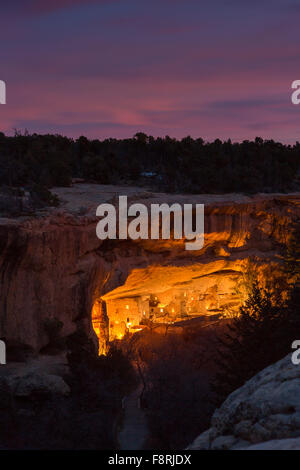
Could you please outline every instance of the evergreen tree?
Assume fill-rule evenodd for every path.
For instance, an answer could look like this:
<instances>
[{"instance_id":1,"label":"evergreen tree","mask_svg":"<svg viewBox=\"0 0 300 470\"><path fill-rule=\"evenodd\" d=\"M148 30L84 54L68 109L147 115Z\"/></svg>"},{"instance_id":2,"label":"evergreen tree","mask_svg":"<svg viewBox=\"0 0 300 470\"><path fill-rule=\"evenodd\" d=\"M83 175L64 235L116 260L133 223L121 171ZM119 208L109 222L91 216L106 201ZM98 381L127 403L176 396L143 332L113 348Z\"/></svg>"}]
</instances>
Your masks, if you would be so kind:
<instances>
[{"instance_id":1,"label":"evergreen tree","mask_svg":"<svg viewBox=\"0 0 300 470\"><path fill-rule=\"evenodd\" d=\"M267 290L259 287L258 282L254 281L248 298L244 304L240 308L238 313L227 326L227 330L223 336L217 338L216 362L218 367L218 371L215 382L212 385L212 389L216 394L218 403L224 400L229 393L243 385L245 382L265 367L279 359L284 355L287 349L287 341L280 337L280 331L285 319L282 313L284 309L279 299L274 300L272 294Z\"/></svg>"},{"instance_id":2,"label":"evergreen tree","mask_svg":"<svg viewBox=\"0 0 300 470\"><path fill-rule=\"evenodd\" d=\"M290 291L287 307L287 313L289 321L287 327L293 331L294 339L300 338L300 219L295 224L287 249L285 260L285 269L291 283L292 283L292 287Z\"/></svg>"},{"instance_id":3,"label":"evergreen tree","mask_svg":"<svg viewBox=\"0 0 300 470\"><path fill-rule=\"evenodd\" d=\"M299 283L300 279L300 220L297 220L294 226L291 237L288 243L285 259L285 269L291 280L295 282L295 283Z\"/></svg>"},{"instance_id":4,"label":"evergreen tree","mask_svg":"<svg viewBox=\"0 0 300 470\"><path fill-rule=\"evenodd\" d=\"M218 367L218 371L215 382L211 386L216 395L218 403L222 402L228 394L241 386L254 375L264 368L282 358L291 351L291 345L294 340L300 338L300 224L298 220L295 225L287 247L285 258L285 272L288 276L288 280L291 285L287 301L283 303L280 292L277 295L259 286L257 280L251 280L248 299L240 308L238 313L227 326L227 330L223 337L217 338L216 362Z\"/></svg>"}]
</instances>

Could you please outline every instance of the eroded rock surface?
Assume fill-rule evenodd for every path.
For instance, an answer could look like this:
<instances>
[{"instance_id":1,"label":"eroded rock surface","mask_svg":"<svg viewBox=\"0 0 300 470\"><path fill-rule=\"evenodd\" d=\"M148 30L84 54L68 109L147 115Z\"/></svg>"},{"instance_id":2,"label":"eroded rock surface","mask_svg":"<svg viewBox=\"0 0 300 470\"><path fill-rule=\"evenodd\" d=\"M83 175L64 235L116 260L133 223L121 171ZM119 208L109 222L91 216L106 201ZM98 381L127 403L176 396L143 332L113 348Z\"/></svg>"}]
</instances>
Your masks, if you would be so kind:
<instances>
[{"instance_id":1,"label":"eroded rock surface","mask_svg":"<svg viewBox=\"0 0 300 470\"><path fill-rule=\"evenodd\" d=\"M0 218L0 272L1 276L0 293L0 336L10 343L28 345L35 351L39 351L49 343L49 336L44 323L50 319L63 323L60 334L64 337L72 333L78 328L82 329L95 339L91 319L93 307L101 297L116 289L115 295L142 295L146 288L161 291L180 283L207 284L211 288L218 287L221 294L227 283L240 276L250 258L256 260L263 276L276 273L279 261L278 254L285 245L291 222L299 215L300 195L259 195L251 197L237 194L215 195L180 195L154 194L138 188L77 184L70 188L60 188L54 191L62 200L62 208L39 211L33 216L6 219ZM152 203L205 203L205 245L201 251L185 251L184 240L101 241L96 236L96 207L103 202L117 203L117 196L128 194L128 203L140 201L148 206Z\"/></svg>"},{"instance_id":2,"label":"eroded rock surface","mask_svg":"<svg viewBox=\"0 0 300 470\"><path fill-rule=\"evenodd\" d=\"M220 408L216 410L212 418L210 429L200 435L189 448L206 450L213 449L300 449L300 367L292 364L290 355L263 370L247 382L242 387L230 394Z\"/></svg>"},{"instance_id":3,"label":"eroded rock surface","mask_svg":"<svg viewBox=\"0 0 300 470\"><path fill-rule=\"evenodd\" d=\"M27 362L10 363L0 369L0 389L6 389L8 396L20 398L28 398L38 393L47 396L53 395L66 396L70 395L70 388L65 379L69 371L66 359L64 355L56 356L42 356L38 358L26 360ZM4 398L2 393L1 398Z\"/></svg>"}]
</instances>

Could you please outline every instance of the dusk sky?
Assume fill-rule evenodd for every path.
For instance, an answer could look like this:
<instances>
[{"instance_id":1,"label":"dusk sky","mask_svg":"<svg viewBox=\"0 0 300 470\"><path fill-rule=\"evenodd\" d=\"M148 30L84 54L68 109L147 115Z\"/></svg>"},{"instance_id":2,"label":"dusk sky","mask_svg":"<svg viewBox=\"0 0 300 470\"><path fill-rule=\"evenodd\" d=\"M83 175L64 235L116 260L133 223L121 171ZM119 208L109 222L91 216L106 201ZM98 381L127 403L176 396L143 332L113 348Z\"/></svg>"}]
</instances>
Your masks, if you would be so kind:
<instances>
[{"instance_id":1,"label":"dusk sky","mask_svg":"<svg viewBox=\"0 0 300 470\"><path fill-rule=\"evenodd\" d=\"M0 39L0 79L7 83L7 104L0 106L0 130L8 134L13 133L13 128L40 133L59 133L72 137L83 135L91 138L130 137L139 131L155 136L181 137L189 135L211 141L216 138L238 140L251 139L257 136L293 143L300 138L300 107L291 103L291 83L300 78L300 0L212 0L208 1L184 0L11 0L1 3Z\"/></svg>"}]
</instances>

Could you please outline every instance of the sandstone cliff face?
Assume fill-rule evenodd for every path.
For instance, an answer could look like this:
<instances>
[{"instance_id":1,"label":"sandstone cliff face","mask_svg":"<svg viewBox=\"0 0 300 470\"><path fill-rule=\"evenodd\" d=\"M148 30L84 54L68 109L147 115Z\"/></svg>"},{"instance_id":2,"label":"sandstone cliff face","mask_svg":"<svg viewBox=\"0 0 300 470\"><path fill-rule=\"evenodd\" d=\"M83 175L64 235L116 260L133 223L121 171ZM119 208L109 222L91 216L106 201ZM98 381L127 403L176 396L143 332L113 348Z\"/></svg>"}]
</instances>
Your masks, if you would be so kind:
<instances>
[{"instance_id":1,"label":"sandstone cliff face","mask_svg":"<svg viewBox=\"0 0 300 470\"><path fill-rule=\"evenodd\" d=\"M46 319L56 318L63 323L62 335L68 335L79 326L93 336L91 317L94 303L106 294L114 296L139 295L147 289L163 290L179 283L199 282L204 283L213 278L218 283L233 275L240 275L248 261L249 257L255 258L262 272L267 277L268 270L274 273L278 264L278 253L285 243L291 221L299 214L299 195L260 195L252 198L238 195L214 196L200 195L193 197L146 193L137 188L126 188L78 184L71 188L61 188L56 192L63 201L62 208L38 213L32 216L9 219L0 218L0 272L1 276L0 295L0 336L9 341L28 345L38 351L49 342L44 326ZM185 202L205 204L205 245L201 251L188 252L184 250L184 241L110 241L100 241L96 236L96 225L98 220L95 216L96 206L102 202L116 200L117 194L128 194L128 202L139 201L148 205L152 202L160 203Z\"/></svg>"},{"instance_id":2,"label":"sandstone cliff face","mask_svg":"<svg viewBox=\"0 0 300 470\"><path fill-rule=\"evenodd\" d=\"M189 448L206 450L235 449L300 449L300 367L291 363L291 356L290 354L279 362L266 368L247 382L239 389L230 394L220 408L216 410L212 418L210 429L200 435Z\"/></svg>"}]
</instances>

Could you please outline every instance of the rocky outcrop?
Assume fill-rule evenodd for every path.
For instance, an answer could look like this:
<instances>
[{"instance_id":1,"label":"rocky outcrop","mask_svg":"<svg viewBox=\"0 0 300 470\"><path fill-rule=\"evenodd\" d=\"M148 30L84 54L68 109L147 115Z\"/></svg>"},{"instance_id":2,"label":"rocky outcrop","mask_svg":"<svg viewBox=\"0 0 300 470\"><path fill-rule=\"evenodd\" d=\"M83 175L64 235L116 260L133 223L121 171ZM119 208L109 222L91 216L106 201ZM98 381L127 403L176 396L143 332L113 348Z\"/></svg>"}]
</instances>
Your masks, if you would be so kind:
<instances>
[{"instance_id":1,"label":"rocky outcrop","mask_svg":"<svg viewBox=\"0 0 300 470\"><path fill-rule=\"evenodd\" d=\"M123 294L133 293L137 295L156 282L157 289L169 288L179 282L197 282L215 284L241 274L250 258L255 259L263 275L268 276L269 271L276 274L279 261L278 254L285 244L289 227L299 212L300 195L260 195L253 197L238 195L209 195L185 196L148 193L137 188L77 184L70 188L61 188L54 191L62 201L61 208L44 210L27 217L0 219L0 335L7 343L27 345L37 352L49 343L49 334L45 325L50 320L62 322L61 336L67 336L80 327L95 339L91 318L94 304L104 295L118 288L124 290ZM128 202L139 201L148 205L152 202L161 203L205 203L205 245L201 251L185 251L184 240L145 240L139 241L99 240L96 236L96 206L105 201L115 201L118 194L128 194Z\"/></svg>"},{"instance_id":2,"label":"rocky outcrop","mask_svg":"<svg viewBox=\"0 0 300 470\"><path fill-rule=\"evenodd\" d=\"M26 362L10 363L0 369L0 388L3 392L1 396L2 401L4 390L7 395L18 399L31 398L39 394L45 397L54 396L68 396L70 393L70 388L64 379L69 375L69 370L65 356L47 356L45 355L36 359L31 359Z\"/></svg>"},{"instance_id":3,"label":"rocky outcrop","mask_svg":"<svg viewBox=\"0 0 300 470\"><path fill-rule=\"evenodd\" d=\"M229 395L220 408L216 410L212 418L210 429L200 435L189 448L206 450L216 449L300 449L300 367L292 363L290 354L280 361L266 368L247 382L240 388Z\"/></svg>"},{"instance_id":4,"label":"rocky outcrop","mask_svg":"<svg viewBox=\"0 0 300 470\"><path fill-rule=\"evenodd\" d=\"M48 393L61 395L65 396L70 394L70 388L60 376L42 373L36 373L32 372L32 373L19 377L12 377L9 381L9 385L13 395L20 398L28 397L35 393Z\"/></svg>"},{"instance_id":5,"label":"rocky outcrop","mask_svg":"<svg viewBox=\"0 0 300 470\"><path fill-rule=\"evenodd\" d=\"M289 439L285 439L275 440L269 441L254 445L249 446L246 450L300 450L300 438L291 438Z\"/></svg>"}]
</instances>

